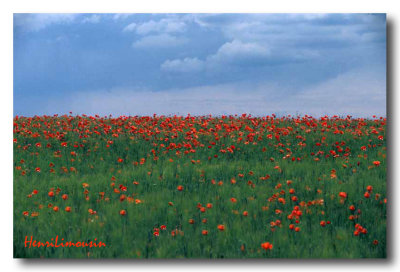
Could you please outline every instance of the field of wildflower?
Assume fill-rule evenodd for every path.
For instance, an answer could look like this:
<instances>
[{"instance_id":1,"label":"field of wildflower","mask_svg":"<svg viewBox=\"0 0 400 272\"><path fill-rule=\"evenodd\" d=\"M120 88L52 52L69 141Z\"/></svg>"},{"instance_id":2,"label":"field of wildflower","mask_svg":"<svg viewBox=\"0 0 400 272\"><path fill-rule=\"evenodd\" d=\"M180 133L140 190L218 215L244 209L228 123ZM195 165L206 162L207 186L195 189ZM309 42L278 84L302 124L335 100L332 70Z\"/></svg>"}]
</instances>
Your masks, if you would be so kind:
<instances>
[{"instance_id":1,"label":"field of wildflower","mask_svg":"<svg viewBox=\"0 0 400 272\"><path fill-rule=\"evenodd\" d=\"M62 116L15 117L13 127L14 257L19 258L386 258L386 118L373 116L372 118L291 116L276 116L254 117L246 114L233 116L140 116L102 117L70 114ZM55 246L57 237L59 246Z\"/></svg>"}]
</instances>

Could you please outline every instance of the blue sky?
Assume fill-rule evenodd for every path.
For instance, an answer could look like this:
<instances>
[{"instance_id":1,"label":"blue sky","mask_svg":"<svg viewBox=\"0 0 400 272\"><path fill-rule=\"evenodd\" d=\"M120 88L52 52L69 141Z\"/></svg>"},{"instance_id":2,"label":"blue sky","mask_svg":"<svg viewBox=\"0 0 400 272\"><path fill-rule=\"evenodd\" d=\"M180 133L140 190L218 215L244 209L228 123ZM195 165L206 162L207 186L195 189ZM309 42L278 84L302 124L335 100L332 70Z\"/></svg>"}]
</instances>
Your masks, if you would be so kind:
<instances>
[{"instance_id":1,"label":"blue sky","mask_svg":"<svg viewBox=\"0 0 400 272\"><path fill-rule=\"evenodd\" d=\"M382 14L14 14L14 115L28 116L72 112L76 114L126 115L179 114L223 114L250 113L254 115L282 114L310 114L316 116L337 114L369 117L374 114L386 116L386 16Z\"/></svg>"}]
</instances>

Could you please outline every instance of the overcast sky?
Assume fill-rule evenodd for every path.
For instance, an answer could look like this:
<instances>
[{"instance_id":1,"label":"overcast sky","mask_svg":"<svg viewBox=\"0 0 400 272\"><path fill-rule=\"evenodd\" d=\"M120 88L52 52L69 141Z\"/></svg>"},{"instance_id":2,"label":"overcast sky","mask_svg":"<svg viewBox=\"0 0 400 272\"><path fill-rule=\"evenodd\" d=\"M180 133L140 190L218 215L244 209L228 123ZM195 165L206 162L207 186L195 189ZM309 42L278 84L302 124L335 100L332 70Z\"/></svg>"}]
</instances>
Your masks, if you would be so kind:
<instances>
[{"instance_id":1,"label":"overcast sky","mask_svg":"<svg viewBox=\"0 0 400 272\"><path fill-rule=\"evenodd\" d=\"M284 114L310 114L316 116L337 114L370 117L375 115L386 116L386 16L382 14L14 14L14 115L28 116L72 112L76 114L124 115L181 114L212 115L250 113L254 115Z\"/></svg>"}]
</instances>

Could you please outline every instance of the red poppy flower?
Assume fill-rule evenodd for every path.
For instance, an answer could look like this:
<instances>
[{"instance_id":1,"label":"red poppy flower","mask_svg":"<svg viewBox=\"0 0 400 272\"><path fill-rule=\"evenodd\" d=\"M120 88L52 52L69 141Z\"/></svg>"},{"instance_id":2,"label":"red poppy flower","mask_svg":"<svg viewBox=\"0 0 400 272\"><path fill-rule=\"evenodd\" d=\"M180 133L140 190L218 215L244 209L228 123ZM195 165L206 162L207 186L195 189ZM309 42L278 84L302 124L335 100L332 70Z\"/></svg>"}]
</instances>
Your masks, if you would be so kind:
<instances>
[{"instance_id":1,"label":"red poppy flower","mask_svg":"<svg viewBox=\"0 0 400 272\"><path fill-rule=\"evenodd\" d=\"M340 192L339 195L339 197L344 198L342 199L347 198L347 193L343 192Z\"/></svg>"},{"instance_id":2,"label":"red poppy flower","mask_svg":"<svg viewBox=\"0 0 400 272\"><path fill-rule=\"evenodd\" d=\"M263 249L268 250L272 250L273 246L271 243L267 242L263 243L262 242L261 246Z\"/></svg>"}]
</instances>

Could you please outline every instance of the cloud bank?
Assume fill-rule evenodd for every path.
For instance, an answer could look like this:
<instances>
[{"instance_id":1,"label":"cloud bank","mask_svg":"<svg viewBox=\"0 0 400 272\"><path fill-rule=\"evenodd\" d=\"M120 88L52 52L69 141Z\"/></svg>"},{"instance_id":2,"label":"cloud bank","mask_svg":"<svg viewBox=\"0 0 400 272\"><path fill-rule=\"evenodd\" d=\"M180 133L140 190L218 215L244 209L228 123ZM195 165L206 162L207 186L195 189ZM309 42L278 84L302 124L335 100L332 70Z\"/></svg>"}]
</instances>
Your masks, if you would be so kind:
<instances>
[{"instance_id":1,"label":"cloud bank","mask_svg":"<svg viewBox=\"0 0 400 272\"><path fill-rule=\"evenodd\" d=\"M247 82L232 84L226 84L194 87L183 89L174 89L159 91L123 89L115 89L107 91L97 91L78 93L71 98L65 99L65 103L61 105L55 101L42 106L42 114L49 114L60 108L64 113L71 111L76 114L93 114L107 115L111 113L115 116L124 115L151 115L155 113L159 115L187 114L196 115L205 115L210 114L214 115L247 113L257 116L264 116L274 113L279 115L296 114L309 114L314 116L335 115L351 115L357 117L370 117L374 114L381 116L386 116L386 90L384 89L385 75L371 70L358 70L341 75L326 82L305 88L294 94L290 88L283 88L272 83L259 83L251 84Z\"/></svg>"},{"instance_id":2,"label":"cloud bank","mask_svg":"<svg viewBox=\"0 0 400 272\"><path fill-rule=\"evenodd\" d=\"M74 13L68 14L64 13L56 14L58 13L52 14L47 13L25 14L14 14L14 24L15 26L24 28L27 31L38 31L43 29L53 24L70 24L75 21L75 20L79 15Z\"/></svg>"}]
</instances>

